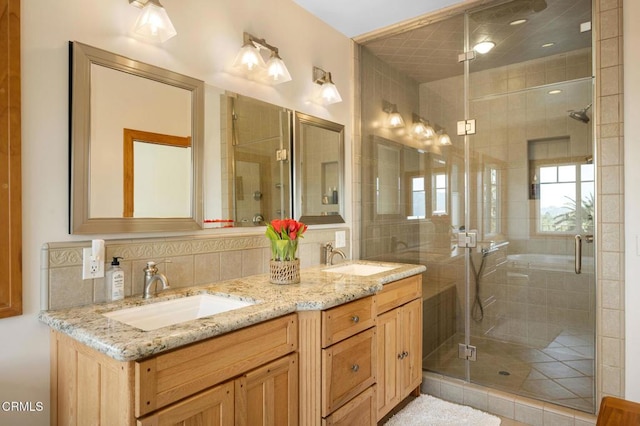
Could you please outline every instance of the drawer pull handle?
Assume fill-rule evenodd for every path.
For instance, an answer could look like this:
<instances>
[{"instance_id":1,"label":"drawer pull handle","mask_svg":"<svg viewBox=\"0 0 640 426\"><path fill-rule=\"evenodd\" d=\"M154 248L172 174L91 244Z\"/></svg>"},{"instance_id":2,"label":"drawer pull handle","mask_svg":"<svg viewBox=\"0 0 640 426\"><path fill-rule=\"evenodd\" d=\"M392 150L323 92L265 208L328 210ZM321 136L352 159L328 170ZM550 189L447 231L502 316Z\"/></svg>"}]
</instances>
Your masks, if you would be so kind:
<instances>
[{"instance_id":1,"label":"drawer pull handle","mask_svg":"<svg viewBox=\"0 0 640 426\"><path fill-rule=\"evenodd\" d=\"M359 366L358 364L354 364L351 368L352 371L354 372L358 372L360 367Z\"/></svg>"},{"instance_id":2,"label":"drawer pull handle","mask_svg":"<svg viewBox=\"0 0 640 426\"><path fill-rule=\"evenodd\" d=\"M360 319L358 315L353 315L355 316L351 316L353 317L351 318L354 323L358 323Z\"/></svg>"}]
</instances>

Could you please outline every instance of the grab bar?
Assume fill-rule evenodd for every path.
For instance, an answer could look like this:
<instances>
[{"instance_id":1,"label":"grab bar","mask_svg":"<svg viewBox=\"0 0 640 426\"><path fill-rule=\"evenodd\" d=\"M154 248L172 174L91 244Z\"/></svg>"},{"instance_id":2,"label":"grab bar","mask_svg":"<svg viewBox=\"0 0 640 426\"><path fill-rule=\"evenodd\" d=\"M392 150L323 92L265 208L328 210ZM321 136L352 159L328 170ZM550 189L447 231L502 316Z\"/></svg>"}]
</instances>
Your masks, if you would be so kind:
<instances>
[{"instance_id":1,"label":"grab bar","mask_svg":"<svg viewBox=\"0 0 640 426\"><path fill-rule=\"evenodd\" d=\"M582 236L578 233L575 237L575 274L581 274L582 264ZM593 243L594 239L593 235L586 235L584 240L588 243Z\"/></svg>"}]
</instances>

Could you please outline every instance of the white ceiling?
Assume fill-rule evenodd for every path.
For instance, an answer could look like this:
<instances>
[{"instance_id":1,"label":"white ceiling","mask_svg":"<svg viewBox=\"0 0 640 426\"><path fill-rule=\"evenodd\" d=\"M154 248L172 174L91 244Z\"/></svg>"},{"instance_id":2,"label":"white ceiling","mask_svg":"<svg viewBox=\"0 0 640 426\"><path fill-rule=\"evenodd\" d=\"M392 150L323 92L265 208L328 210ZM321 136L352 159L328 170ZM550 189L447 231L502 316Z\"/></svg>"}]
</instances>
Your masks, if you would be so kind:
<instances>
[{"instance_id":1,"label":"white ceiling","mask_svg":"<svg viewBox=\"0 0 640 426\"><path fill-rule=\"evenodd\" d=\"M351 38L360 35L400 22L462 2L461 0L292 0L337 30Z\"/></svg>"}]
</instances>

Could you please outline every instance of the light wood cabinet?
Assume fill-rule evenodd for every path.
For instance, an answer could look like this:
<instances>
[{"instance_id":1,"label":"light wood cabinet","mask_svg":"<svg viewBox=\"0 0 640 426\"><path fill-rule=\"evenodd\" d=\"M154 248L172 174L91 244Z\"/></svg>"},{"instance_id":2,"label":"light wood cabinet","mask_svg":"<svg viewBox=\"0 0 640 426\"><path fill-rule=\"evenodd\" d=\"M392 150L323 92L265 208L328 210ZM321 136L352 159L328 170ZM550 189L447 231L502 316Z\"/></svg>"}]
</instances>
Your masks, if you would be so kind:
<instances>
[{"instance_id":1,"label":"light wood cabinet","mask_svg":"<svg viewBox=\"0 0 640 426\"><path fill-rule=\"evenodd\" d=\"M297 341L297 316L291 314L160 354L141 361L117 361L82 344L63 334L53 331L51 342L51 370L52 424L105 425L137 425L209 424L218 425L235 424L236 419L248 419L246 424L283 425L297 425ZM265 417L264 423L251 422L240 410L260 405ZM277 390L267 399L260 400L253 388L260 387ZM272 418L270 413L283 411L294 413ZM286 417L288 422L277 421Z\"/></svg>"},{"instance_id":2,"label":"light wood cabinet","mask_svg":"<svg viewBox=\"0 0 640 426\"><path fill-rule=\"evenodd\" d=\"M236 405L235 426L298 425L298 354L294 353L245 374L235 380L235 399Z\"/></svg>"},{"instance_id":3,"label":"light wood cabinet","mask_svg":"<svg viewBox=\"0 0 640 426\"><path fill-rule=\"evenodd\" d=\"M399 403L412 392L418 392L422 379L422 315L421 276L415 276L389 284L380 294L376 295L378 307L382 307L377 318L377 329L378 333L377 348L377 420L381 419Z\"/></svg>"},{"instance_id":4,"label":"light wood cabinet","mask_svg":"<svg viewBox=\"0 0 640 426\"><path fill-rule=\"evenodd\" d=\"M375 406L376 354L375 306L373 297L371 296L323 311L303 311L298 313L300 332L300 425L358 424L375 425L375 411L370 415L362 417L361 412Z\"/></svg>"},{"instance_id":5,"label":"light wood cabinet","mask_svg":"<svg viewBox=\"0 0 640 426\"><path fill-rule=\"evenodd\" d=\"M376 424L376 409L375 386L371 386L325 419L323 419L322 426L367 426Z\"/></svg>"},{"instance_id":6,"label":"light wood cabinet","mask_svg":"<svg viewBox=\"0 0 640 426\"><path fill-rule=\"evenodd\" d=\"M216 426L234 426L234 386L232 381L202 392L196 395L157 411L141 420L136 421L138 426L195 426L199 425Z\"/></svg>"}]
</instances>

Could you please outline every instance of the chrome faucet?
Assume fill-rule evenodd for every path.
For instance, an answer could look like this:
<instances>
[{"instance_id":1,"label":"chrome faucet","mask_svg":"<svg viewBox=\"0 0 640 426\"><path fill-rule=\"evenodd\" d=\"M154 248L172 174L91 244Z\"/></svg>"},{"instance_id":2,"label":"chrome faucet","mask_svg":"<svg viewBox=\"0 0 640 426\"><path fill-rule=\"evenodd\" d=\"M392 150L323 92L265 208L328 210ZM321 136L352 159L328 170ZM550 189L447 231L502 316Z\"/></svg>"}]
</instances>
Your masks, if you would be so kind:
<instances>
[{"instance_id":1,"label":"chrome faucet","mask_svg":"<svg viewBox=\"0 0 640 426\"><path fill-rule=\"evenodd\" d=\"M324 250L324 254L325 264L328 265L332 265L333 263L333 258L336 254L341 255L342 259L346 259L346 256L344 252L338 249L334 249L332 242L328 242L323 245Z\"/></svg>"},{"instance_id":2,"label":"chrome faucet","mask_svg":"<svg viewBox=\"0 0 640 426\"><path fill-rule=\"evenodd\" d=\"M144 279L143 298L147 299L154 297L157 292L157 283L159 280L162 284L162 290L169 289L169 282L167 278L164 274L158 272L157 263L153 261L149 261L144 269ZM152 284L156 284L155 287L155 293L151 294L151 288Z\"/></svg>"}]
</instances>

